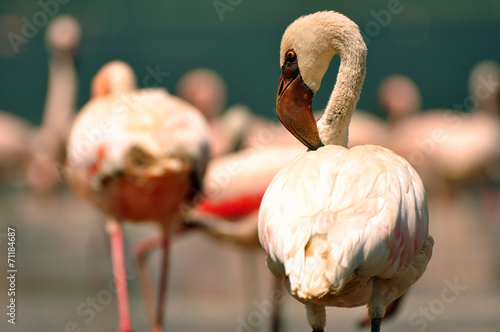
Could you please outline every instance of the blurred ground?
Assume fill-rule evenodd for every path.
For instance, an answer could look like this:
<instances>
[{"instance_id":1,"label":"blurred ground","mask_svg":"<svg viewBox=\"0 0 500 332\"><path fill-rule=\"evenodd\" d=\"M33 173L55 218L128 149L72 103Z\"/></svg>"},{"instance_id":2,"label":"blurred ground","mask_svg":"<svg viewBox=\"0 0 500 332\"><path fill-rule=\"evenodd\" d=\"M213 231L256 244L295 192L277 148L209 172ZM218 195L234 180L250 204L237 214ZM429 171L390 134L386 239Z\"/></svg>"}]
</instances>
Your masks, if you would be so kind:
<instances>
[{"instance_id":1,"label":"blurred ground","mask_svg":"<svg viewBox=\"0 0 500 332\"><path fill-rule=\"evenodd\" d=\"M117 331L117 312L113 289L110 256L102 216L90 206L76 198L67 188L45 198L35 197L22 190L4 187L0 192L0 248L2 276L6 273L7 240L4 236L8 225L16 227L17 301L17 318L15 326L7 323L5 311L8 297L6 277L2 277L0 283L0 306L4 312L0 315L0 331L35 331L39 332L72 331ZM500 216L483 218L473 196L462 195L451 204L442 204L430 197L431 231L436 241L433 258L421 280L412 288L397 319L383 324L383 331L474 331L487 332L500 330L499 246L500 234ZM264 264L265 256L262 252L250 253L228 246L222 246L198 234L190 234L174 240L171 256L171 268L167 309L167 331L250 331L249 326L262 326L261 331L267 331L272 278ZM127 225L125 229L132 318L135 331L148 331L134 264L130 257L134 241L155 232L152 226ZM327 331L357 331L356 321L365 314L365 308L346 309L328 308L327 313ZM284 331L310 331L303 306L285 294L284 299ZM150 270L155 270L160 257L156 253L150 257Z\"/></svg>"}]
</instances>

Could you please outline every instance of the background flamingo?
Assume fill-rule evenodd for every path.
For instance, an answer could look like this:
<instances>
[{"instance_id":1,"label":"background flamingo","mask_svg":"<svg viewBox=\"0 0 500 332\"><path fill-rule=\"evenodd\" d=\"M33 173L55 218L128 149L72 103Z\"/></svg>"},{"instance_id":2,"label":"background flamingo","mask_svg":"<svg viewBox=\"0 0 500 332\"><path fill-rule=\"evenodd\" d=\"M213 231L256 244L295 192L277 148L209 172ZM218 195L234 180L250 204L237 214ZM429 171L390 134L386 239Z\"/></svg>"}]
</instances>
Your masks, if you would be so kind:
<instances>
[{"instance_id":1,"label":"background flamingo","mask_svg":"<svg viewBox=\"0 0 500 332\"><path fill-rule=\"evenodd\" d=\"M57 185L60 179L59 171L64 161L64 147L72 120L77 88L77 81L74 61L80 39L80 25L73 17L66 15L61 15L52 20L48 26L45 34L46 44L49 55L49 80L41 126L37 127L33 126L26 121L12 114L6 113L0 113L0 130L2 134L0 138L0 172L4 174L13 173L21 171L24 178L29 187L36 192L43 193L50 191Z\"/></svg>"},{"instance_id":2,"label":"background flamingo","mask_svg":"<svg viewBox=\"0 0 500 332\"><path fill-rule=\"evenodd\" d=\"M391 143L390 147L396 152L406 158L422 175L423 180L433 193L445 192L447 196L460 187L466 188L479 181L492 182L492 176L496 171L491 172L500 161L500 150L497 143L500 139L500 122L497 114L493 111L498 94L498 85L484 86L484 82L492 81L490 76L499 72L492 70L491 63L488 70L476 70L471 73L471 83L470 99L477 101L479 108L469 112L465 111L448 109L436 110L414 113L400 119L393 124Z\"/></svg>"},{"instance_id":3,"label":"background flamingo","mask_svg":"<svg viewBox=\"0 0 500 332\"><path fill-rule=\"evenodd\" d=\"M107 230L110 235L115 284L124 286L117 293L120 319L119 328L123 332L132 330L129 314L121 223L127 219L134 222L153 221L158 223L164 238L161 277L153 331L161 331L167 282L169 235L180 223L182 218L179 206L191 203L201 185L208 156L209 129L201 114L189 104L161 89L151 89L135 90L135 76L131 68L123 62L116 61L107 64L98 72L92 83L92 98L80 111L72 128L67 149L68 154L67 177L76 193L102 210L107 216Z\"/></svg>"}]
</instances>

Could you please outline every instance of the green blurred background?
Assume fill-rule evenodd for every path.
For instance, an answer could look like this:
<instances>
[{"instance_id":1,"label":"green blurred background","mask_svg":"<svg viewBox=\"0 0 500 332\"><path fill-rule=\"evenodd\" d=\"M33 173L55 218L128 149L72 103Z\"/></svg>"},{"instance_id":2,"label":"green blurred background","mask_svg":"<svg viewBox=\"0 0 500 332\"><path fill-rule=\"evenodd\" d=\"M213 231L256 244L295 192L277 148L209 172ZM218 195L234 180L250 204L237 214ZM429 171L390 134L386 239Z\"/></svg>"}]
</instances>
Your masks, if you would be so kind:
<instances>
[{"instance_id":1,"label":"green blurred background","mask_svg":"<svg viewBox=\"0 0 500 332\"><path fill-rule=\"evenodd\" d=\"M209 67L219 72L227 82L229 95L228 104L245 103L256 113L274 117L275 94L280 71L278 57L280 38L287 25L300 15L327 9L339 11L357 22L365 36L369 36L368 71L359 107L378 114L376 99L377 87L383 78L393 73L402 73L415 80L422 92L423 108L452 108L463 103L468 96L467 79L472 66L483 59L500 60L500 0L458 1L409 0L359 1L283 1L245 0L169 1L147 0L140 1L66 0L0 1L0 108L20 115L36 124L40 122L46 90L47 76L47 56L44 45L45 26L41 26L37 34L22 45L16 54L6 36L13 28L9 18L15 16L33 21L33 16L43 10L40 3L58 3L57 14L72 14L82 23L83 35L77 59L79 82L78 109L89 98L89 82L100 66L113 59L121 59L130 63L136 71L140 86L149 68L158 67L169 75L159 84L174 92L178 79L188 70L199 67ZM324 107L334 82L339 60L337 56L324 80L313 106L317 109ZM388 10L388 6L396 6L399 12L390 16L390 23L377 21L376 15Z\"/></svg>"}]
</instances>

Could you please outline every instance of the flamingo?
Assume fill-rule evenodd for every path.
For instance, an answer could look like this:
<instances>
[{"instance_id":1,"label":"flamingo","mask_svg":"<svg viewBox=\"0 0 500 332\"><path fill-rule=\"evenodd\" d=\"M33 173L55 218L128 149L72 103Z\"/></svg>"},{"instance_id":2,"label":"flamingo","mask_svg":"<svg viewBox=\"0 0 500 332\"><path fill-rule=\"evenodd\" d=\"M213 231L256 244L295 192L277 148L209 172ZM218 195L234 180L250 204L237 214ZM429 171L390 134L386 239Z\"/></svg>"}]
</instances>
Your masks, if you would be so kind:
<instances>
[{"instance_id":1,"label":"flamingo","mask_svg":"<svg viewBox=\"0 0 500 332\"><path fill-rule=\"evenodd\" d=\"M78 86L75 64L75 58L81 36L81 28L77 20L71 16L67 15L61 15L51 21L47 29L45 39L50 56L49 61L49 79L45 107L46 111L42 120L49 124L47 130L53 131L57 133L61 136L61 140L66 141L68 136L75 113L75 103Z\"/></svg>"},{"instance_id":2,"label":"flamingo","mask_svg":"<svg viewBox=\"0 0 500 332\"><path fill-rule=\"evenodd\" d=\"M419 176L407 161L385 148L372 145L364 145L347 149L349 121L359 98L366 71L366 47L357 25L342 14L330 10L301 17L288 26L281 40L280 63L282 68L277 97L277 113L284 126L311 151L300 155L278 172L266 191L261 204L258 227L259 239L267 254L267 266L294 298L305 304L308 321L314 332L324 331L326 320L325 306L351 307L367 305L370 318L372 332L379 331L387 306L407 291L423 274L431 257L434 240L428 233L428 213L426 193ZM334 54L339 54L341 61L335 86L323 116L316 122L311 111L311 102Z\"/></svg>"},{"instance_id":3,"label":"flamingo","mask_svg":"<svg viewBox=\"0 0 500 332\"><path fill-rule=\"evenodd\" d=\"M49 53L49 78L41 128L34 133L31 160L27 167L26 178L29 186L39 192L47 192L56 186L60 178L56 165L63 165L65 157L64 149L74 115L77 90L78 86L74 61L81 34L81 29L77 20L70 15L60 15L50 22L45 34L46 46Z\"/></svg>"},{"instance_id":4,"label":"flamingo","mask_svg":"<svg viewBox=\"0 0 500 332\"><path fill-rule=\"evenodd\" d=\"M74 59L80 39L80 26L77 20L68 15L61 15L52 20L48 26L45 34L46 44L49 55L49 80L45 105L41 125L37 128L17 116L4 112L0 113L0 131L2 135L0 139L0 172L5 173L21 169L24 174L27 185L36 192L47 192L53 189L58 182L59 176L55 166L64 162L64 146L72 119L77 87Z\"/></svg>"},{"instance_id":5,"label":"flamingo","mask_svg":"<svg viewBox=\"0 0 500 332\"><path fill-rule=\"evenodd\" d=\"M203 116L193 106L161 89L135 89L135 75L129 65L120 61L114 61L103 66L92 81L92 98L82 109L76 118L71 131L67 147L68 159L66 171L68 179L76 193L99 208L107 216L106 227L110 237L115 284L122 286L117 292L119 316L119 332L132 331L129 312L124 260L122 226L123 221L141 222L149 220L158 223L163 235L163 253L160 284L153 331L162 331L164 302L166 296L169 237L182 221L181 204L190 204L201 186L209 151L209 128Z\"/></svg>"}]
</instances>

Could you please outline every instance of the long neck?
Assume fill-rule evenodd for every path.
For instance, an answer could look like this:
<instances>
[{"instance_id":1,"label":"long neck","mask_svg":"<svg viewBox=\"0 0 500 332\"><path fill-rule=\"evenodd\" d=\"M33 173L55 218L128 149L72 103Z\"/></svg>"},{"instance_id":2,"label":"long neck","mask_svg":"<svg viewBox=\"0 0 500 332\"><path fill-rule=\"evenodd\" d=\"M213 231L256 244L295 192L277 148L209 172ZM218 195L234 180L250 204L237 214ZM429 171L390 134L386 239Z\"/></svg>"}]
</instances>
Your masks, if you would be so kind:
<instances>
[{"instance_id":1,"label":"long neck","mask_svg":"<svg viewBox=\"0 0 500 332\"><path fill-rule=\"evenodd\" d=\"M74 114L77 89L77 80L76 71L74 65L74 58L70 55L65 55L55 59L51 59L49 65L49 79L44 114L42 122L43 127L52 131L62 134L67 128Z\"/></svg>"},{"instance_id":2,"label":"long neck","mask_svg":"<svg viewBox=\"0 0 500 332\"><path fill-rule=\"evenodd\" d=\"M323 116L317 123L319 136L325 145L339 145L347 147L348 137L348 129L352 114L355 109L360 96L362 85L364 81L366 70L366 47L361 39L353 45L349 45L341 44L336 46L341 60L336 82Z\"/></svg>"}]
</instances>

